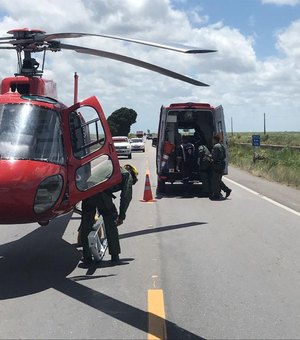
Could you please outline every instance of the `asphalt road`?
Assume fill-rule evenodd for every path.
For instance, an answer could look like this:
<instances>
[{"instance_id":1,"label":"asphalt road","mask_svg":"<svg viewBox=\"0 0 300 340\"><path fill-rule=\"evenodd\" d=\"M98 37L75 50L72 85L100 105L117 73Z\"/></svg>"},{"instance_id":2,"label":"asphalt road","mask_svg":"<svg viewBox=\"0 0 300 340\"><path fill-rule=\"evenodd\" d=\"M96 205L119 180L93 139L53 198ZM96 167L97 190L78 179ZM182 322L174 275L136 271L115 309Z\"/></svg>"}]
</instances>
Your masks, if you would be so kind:
<instances>
[{"instance_id":1,"label":"asphalt road","mask_svg":"<svg viewBox=\"0 0 300 340\"><path fill-rule=\"evenodd\" d=\"M231 169L225 181L234 190L227 200L215 202L198 196L197 187L191 195L183 195L178 186L168 186L166 196L155 197L156 182L154 154L155 150L148 141L145 153L134 153L132 160L120 159L121 164L132 163L139 168L139 180L134 189L134 196L124 225L119 227L122 252L122 264L112 266L108 253L100 265L84 268L79 263L81 254L76 242L80 216L75 214L58 218L45 227L40 227L36 224L0 226L0 339L147 339L149 330L148 325L149 291L159 290L163 291L165 317L157 321L165 321L167 339L300 339L300 222L300 198L299 191L254 177L237 169ZM149 169L153 202L143 202L146 173ZM159 332L154 328L151 337Z\"/></svg>"}]
</instances>

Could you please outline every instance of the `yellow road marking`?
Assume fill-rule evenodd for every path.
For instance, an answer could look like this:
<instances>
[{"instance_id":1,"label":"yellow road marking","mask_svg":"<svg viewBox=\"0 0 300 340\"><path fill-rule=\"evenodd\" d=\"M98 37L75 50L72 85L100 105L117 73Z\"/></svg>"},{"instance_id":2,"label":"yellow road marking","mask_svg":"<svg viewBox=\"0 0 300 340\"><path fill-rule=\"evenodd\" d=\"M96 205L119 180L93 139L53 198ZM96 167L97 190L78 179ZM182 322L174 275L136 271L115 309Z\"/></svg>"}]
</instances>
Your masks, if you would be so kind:
<instances>
[{"instance_id":1,"label":"yellow road marking","mask_svg":"<svg viewBox=\"0 0 300 340\"><path fill-rule=\"evenodd\" d=\"M149 289L148 292L148 340L161 339L167 339L166 334L165 313L164 304L163 291L160 289Z\"/></svg>"}]
</instances>

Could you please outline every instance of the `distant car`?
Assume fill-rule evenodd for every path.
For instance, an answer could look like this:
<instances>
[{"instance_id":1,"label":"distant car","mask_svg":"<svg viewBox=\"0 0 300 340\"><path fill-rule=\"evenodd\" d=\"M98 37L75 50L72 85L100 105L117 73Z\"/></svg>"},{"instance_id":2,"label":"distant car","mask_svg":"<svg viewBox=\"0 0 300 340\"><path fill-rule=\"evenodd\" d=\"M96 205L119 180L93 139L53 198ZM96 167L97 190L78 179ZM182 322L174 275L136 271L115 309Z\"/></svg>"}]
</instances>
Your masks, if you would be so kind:
<instances>
[{"instance_id":1,"label":"distant car","mask_svg":"<svg viewBox=\"0 0 300 340\"><path fill-rule=\"evenodd\" d=\"M146 138L149 140L152 140L153 136L152 134L148 134Z\"/></svg>"},{"instance_id":2,"label":"distant car","mask_svg":"<svg viewBox=\"0 0 300 340\"><path fill-rule=\"evenodd\" d=\"M130 142L131 144L131 150L134 151L140 151L145 152L145 143L142 138L132 138Z\"/></svg>"},{"instance_id":3,"label":"distant car","mask_svg":"<svg viewBox=\"0 0 300 340\"><path fill-rule=\"evenodd\" d=\"M114 136L113 139L114 145L118 156L127 156L129 160L130 159L132 158L132 151L131 144L127 136Z\"/></svg>"}]
</instances>

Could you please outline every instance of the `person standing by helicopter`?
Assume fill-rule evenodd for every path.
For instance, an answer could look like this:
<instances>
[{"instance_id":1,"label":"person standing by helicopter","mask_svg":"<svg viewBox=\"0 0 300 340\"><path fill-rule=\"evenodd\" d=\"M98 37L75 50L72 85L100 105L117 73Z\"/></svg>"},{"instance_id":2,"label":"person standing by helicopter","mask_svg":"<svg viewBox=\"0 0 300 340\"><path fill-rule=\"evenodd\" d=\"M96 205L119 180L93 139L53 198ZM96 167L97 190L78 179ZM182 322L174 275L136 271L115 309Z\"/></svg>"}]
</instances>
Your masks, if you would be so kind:
<instances>
[{"instance_id":1,"label":"person standing by helicopter","mask_svg":"<svg viewBox=\"0 0 300 340\"><path fill-rule=\"evenodd\" d=\"M80 226L81 242L83 250L83 255L82 262L87 263L92 263L92 256L88 241L88 235L92 229L94 223L96 211L98 211L98 214L103 216L109 252L111 256L111 261L115 262L119 261L119 255L121 251L119 240L118 228L117 227L122 224L126 217L126 213L132 198L132 187L137 181L138 171L134 166L127 164L121 167L122 180L119 184L82 201L81 224ZM113 201L115 197L113 193L120 191L120 200L119 213Z\"/></svg>"}]
</instances>

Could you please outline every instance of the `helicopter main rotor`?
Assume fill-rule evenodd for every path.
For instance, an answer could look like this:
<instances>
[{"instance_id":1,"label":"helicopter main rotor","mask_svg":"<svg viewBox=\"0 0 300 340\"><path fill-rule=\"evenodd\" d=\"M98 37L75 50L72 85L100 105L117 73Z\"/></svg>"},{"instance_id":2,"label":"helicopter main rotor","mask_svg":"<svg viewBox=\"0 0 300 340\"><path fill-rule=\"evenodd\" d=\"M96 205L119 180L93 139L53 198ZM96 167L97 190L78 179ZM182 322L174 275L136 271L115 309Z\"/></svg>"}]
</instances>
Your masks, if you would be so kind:
<instances>
[{"instance_id":1,"label":"helicopter main rotor","mask_svg":"<svg viewBox=\"0 0 300 340\"><path fill-rule=\"evenodd\" d=\"M44 69L45 55L48 50L55 52L60 51L60 42L54 40L47 42L42 38L45 32L41 30L35 29L29 29L25 28L23 29L19 29L11 30L6 33L12 34L12 37L0 37L0 43L0 49L15 49L17 53L19 72L14 75L21 75L30 77L37 76L41 77ZM42 52L44 53L43 60L42 69L38 69L40 65L35 58L32 58L32 53ZM1 45L9 44L14 46L1 46Z\"/></svg>"},{"instance_id":2,"label":"helicopter main rotor","mask_svg":"<svg viewBox=\"0 0 300 340\"><path fill-rule=\"evenodd\" d=\"M172 78L176 79L198 86L210 86L197 80L144 61L119 54L84 47L75 45L63 44L57 39L88 37L99 37L120 40L174 51L183 53L194 54L216 52L216 50L211 50L187 47L178 45L174 46L158 43L109 35L85 33L62 33L46 34L46 32L38 29L32 29L25 28L21 29L14 29L7 32L13 37L0 37L0 45L0 49L15 49L17 53L19 70L15 75L21 75L30 77L37 76L41 77L43 73L45 60L46 51L58 52L63 49L72 50L79 53L93 55L120 61L159 73ZM39 63L32 57L32 53L38 53L43 52L43 59L42 68L39 70ZM1 46L2 45L10 45L8 46Z\"/></svg>"}]
</instances>

